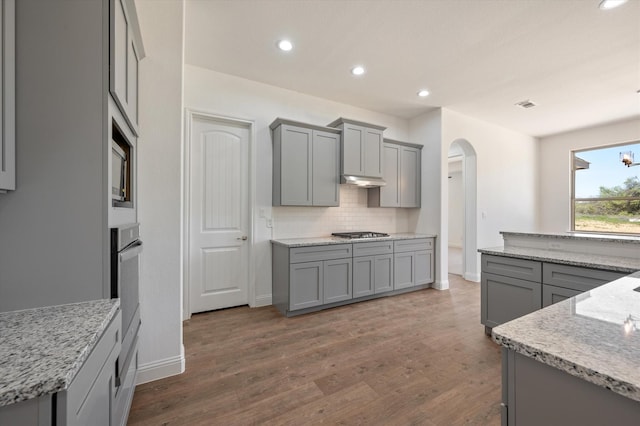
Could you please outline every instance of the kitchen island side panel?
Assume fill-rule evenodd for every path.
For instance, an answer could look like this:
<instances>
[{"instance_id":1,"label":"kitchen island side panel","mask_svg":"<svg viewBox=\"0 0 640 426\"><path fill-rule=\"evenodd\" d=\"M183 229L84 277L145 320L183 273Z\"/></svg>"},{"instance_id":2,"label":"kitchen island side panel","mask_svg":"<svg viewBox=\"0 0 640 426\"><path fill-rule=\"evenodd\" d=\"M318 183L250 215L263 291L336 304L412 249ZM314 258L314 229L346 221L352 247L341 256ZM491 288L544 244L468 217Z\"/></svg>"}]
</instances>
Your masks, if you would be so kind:
<instances>
[{"instance_id":1,"label":"kitchen island side panel","mask_svg":"<svg viewBox=\"0 0 640 426\"><path fill-rule=\"evenodd\" d=\"M506 379L508 388L515 390L507 394L508 425L526 426L572 424L586 426L606 425L628 426L637 425L640 418L640 402L619 395L603 387L585 381L567 373L515 352L507 351L507 361L512 367L507 369L507 373L512 372Z\"/></svg>"},{"instance_id":2,"label":"kitchen island side panel","mask_svg":"<svg viewBox=\"0 0 640 426\"><path fill-rule=\"evenodd\" d=\"M289 308L289 248L278 244L272 244L272 299L272 303L284 316Z\"/></svg>"}]
</instances>

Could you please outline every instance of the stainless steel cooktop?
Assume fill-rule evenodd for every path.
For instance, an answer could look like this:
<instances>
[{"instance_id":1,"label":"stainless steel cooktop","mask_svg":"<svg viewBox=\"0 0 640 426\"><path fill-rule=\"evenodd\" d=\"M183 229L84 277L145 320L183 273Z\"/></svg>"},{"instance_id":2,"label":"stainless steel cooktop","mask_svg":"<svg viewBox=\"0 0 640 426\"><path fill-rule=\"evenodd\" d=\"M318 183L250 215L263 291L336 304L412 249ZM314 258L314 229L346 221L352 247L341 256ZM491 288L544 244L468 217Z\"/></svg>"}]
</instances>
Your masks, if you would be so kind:
<instances>
[{"instance_id":1,"label":"stainless steel cooktop","mask_svg":"<svg viewBox=\"0 0 640 426\"><path fill-rule=\"evenodd\" d=\"M339 237L347 239L369 238L373 238L388 237L390 234L385 233L366 231L351 231L347 232L332 233L333 236Z\"/></svg>"}]
</instances>

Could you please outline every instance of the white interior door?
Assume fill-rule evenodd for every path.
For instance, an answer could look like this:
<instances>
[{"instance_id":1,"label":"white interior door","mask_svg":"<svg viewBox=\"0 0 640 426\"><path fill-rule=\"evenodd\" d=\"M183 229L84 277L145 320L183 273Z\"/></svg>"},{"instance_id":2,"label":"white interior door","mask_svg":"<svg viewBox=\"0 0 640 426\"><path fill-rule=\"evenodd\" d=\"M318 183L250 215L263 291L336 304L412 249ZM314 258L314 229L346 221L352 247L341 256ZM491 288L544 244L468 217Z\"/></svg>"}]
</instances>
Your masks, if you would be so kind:
<instances>
[{"instance_id":1,"label":"white interior door","mask_svg":"<svg viewBox=\"0 0 640 426\"><path fill-rule=\"evenodd\" d=\"M248 254L250 241L249 228L249 128L242 125L196 115L192 115L190 139L190 169L189 280L190 309L193 313L248 304L249 258Z\"/></svg>"}]
</instances>

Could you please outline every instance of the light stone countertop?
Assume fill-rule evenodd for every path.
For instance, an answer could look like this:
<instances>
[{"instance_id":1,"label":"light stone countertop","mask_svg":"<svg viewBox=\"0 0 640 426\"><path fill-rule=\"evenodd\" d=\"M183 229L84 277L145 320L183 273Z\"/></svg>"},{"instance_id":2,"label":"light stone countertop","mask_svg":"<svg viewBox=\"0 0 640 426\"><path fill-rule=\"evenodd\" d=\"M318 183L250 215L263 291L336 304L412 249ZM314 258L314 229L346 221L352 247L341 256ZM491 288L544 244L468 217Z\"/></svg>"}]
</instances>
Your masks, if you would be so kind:
<instances>
[{"instance_id":1,"label":"light stone countertop","mask_svg":"<svg viewBox=\"0 0 640 426\"><path fill-rule=\"evenodd\" d=\"M535 233L502 231L499 233L505 236L518 236L538 238L548 239L547 238L575 240L577 241L584 240L606 242L612 242L626 244L640 244L640 237L628 235L611 235L592 233L569 232L563 233Z\"/></svg>"},{"instance_id":2,"label":"light stone countertop","mask_svg":"<svg viewBox=\"0 0 640 426\"><path fill-rule=\"evenodd\" d=\"M67 388L118 311L120 306L119 298L93 301L0 313L0 407L57 392Z\"/></svg>"},{"instance_id":3,"label":"light stone countertop","mask_svg":"<svg viewBox=\"0 0 640 426\"><path fill-rule=\"evenodd\" d=\"M292 248L319 245L345 244L380 241L393 240L402 240L424 238L435 238L437 235L427 234L403 233L398 233L394 234L391 234L387 237L350 239L331 236L326 237L304 238L274 239L271 240L272 243L281 245Z\"/></svg>"},{"instance_id":4,"label":"light stone countertop","mask_svg":"<svg viewBox=\"0 0 640 426\"><path fill-rule=\"evenodd\" d=\"M595 254L576 253L544 249L517 247L506 248L504 247L478 249L478 251L484 254L517 258L583 267L628 273L640 271L640 260L620 257L606 256Z\"/></svg>"},{"instance_id":5,"label":"light stone countertop","mask_svg":"<svg viewBox=\"0 0 640 426\"><path fill-rule=\"evenodd\" d=\"M597 385L634 400L640 401L640 292L633 289L640 288L640 271L514 320L496 327L492 331L493 340L504 347ZM625 320L631 327L625 329Z\"/></svg>"}]
</instances>

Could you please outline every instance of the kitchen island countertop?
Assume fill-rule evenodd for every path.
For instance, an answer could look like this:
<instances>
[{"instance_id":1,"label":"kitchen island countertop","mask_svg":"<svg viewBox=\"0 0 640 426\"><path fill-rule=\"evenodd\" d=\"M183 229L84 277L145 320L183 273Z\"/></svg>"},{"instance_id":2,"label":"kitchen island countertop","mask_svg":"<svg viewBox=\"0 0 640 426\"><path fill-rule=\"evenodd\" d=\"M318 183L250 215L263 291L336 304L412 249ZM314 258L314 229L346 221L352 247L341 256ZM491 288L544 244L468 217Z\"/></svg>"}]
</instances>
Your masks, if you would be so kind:
<instances>
[{"instance_id":1,"label":"kitchen island countertop","mask_svg":"<svg viewBox=\"0 0 640 426\"><path fill-rule=\"evenodd\" d=\"M119 298L100 300L0 313L0 407L60 391L67 388L118 311L120 306Z\"/></svg>"},{"instance_id":2,"label":"kitchen island countertop","mask_svg":"<svg viewBox=\"0 0 640 426\"><path fill-rule=\"evenodd\" d=\"M577 253L544 249L524 247L495 247L479 249L478 252L485 254L498 256L509 257L568 265L582 267L629 273L640 271L640 259L629 258L586 253Z\"/></svg>"},{"instance_id":3,"label":"kitchen island countertop","mask_svg":"<svg viewBox=\"0 0 640 426\"><path fill-rule=\"evenodd\" d=\"M640 301L640 271L566 300L493 328L492 335L493 340L504 347L587 381L606 388L616 393L636 401L640 400Z\"/></svg>"},{"instance_id":4,"label":"kitchen island countertop","mask_svg":"<svg viewBox=\"0 0 640 426\"><path fill-rule=\"evenodd\" d=\"M397 233L395 234L391 234L387 237L367 238L350 239L332 236L325 237L303 238L275 239L270 240L272 243L286 246L292 248L319 245L344 244L379 241L392 240L400 240L424 238L435 238L437 235L427 234L405 233Z\"/></svg>"}]
</instances>

